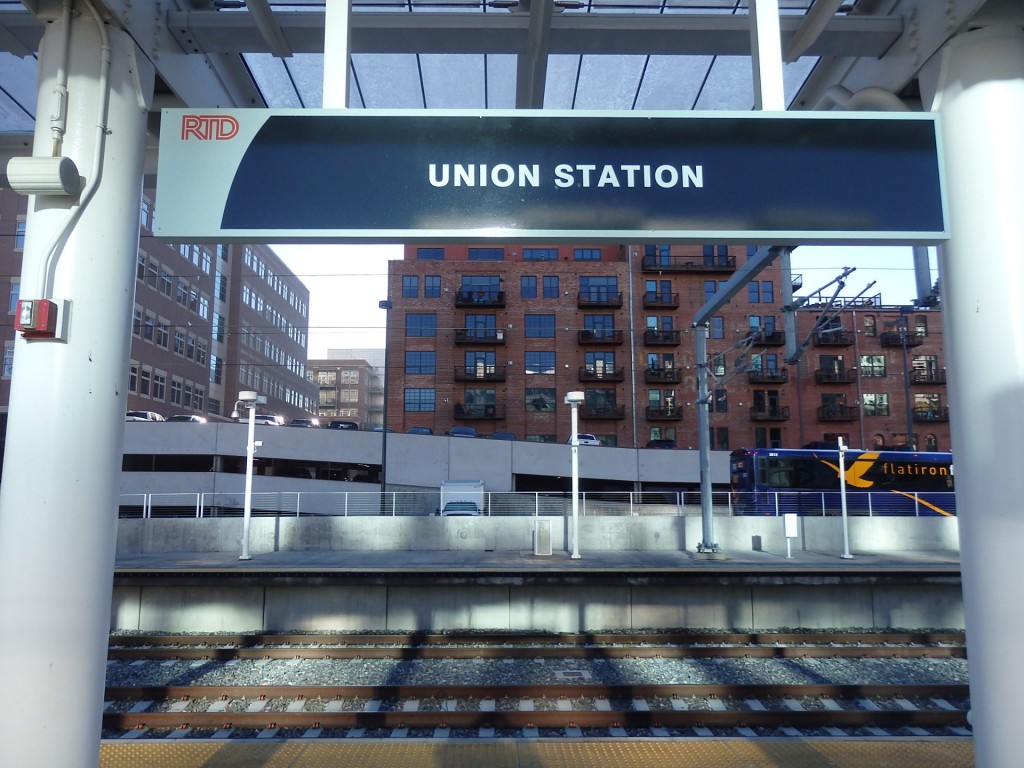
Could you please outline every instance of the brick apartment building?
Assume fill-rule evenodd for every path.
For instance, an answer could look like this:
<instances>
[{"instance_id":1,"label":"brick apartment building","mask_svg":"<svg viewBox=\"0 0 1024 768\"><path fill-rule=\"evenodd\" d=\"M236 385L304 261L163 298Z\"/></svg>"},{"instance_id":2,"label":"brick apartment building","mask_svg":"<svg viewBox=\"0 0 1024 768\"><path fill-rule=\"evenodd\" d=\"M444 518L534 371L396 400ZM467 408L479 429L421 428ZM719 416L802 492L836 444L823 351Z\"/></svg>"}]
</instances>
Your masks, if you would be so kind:
<instances>
[{"instance_id":1,"label":"brick apartment building","mask_svg":"<svg viewBox=\"0 0 1024 768\"><path fill-rule=\"evenodd\" d=\"M287 417L307 415L315 402L316 388L306 377L309 291L269 247L255 245L166 244L153 237L152 228L156 214L153 189L146 189L140 209L140 241L137 257L131 359L124 378L128 389L127 409L153 411L162 415L199 414L213 418L229 418L239 390L255 390L267 397L266 411ZM11 373L15 365L13 312L20 293L21 253L24 243L27 199L5 187L0 190L0 288L8 292L8 312L0 322L4 346L4 364L0 381L0 420L5 432Z\"/></svg>"},{"instance_id":2,"label":"brick apartment building","mask_svg":"<svg viewBox=\"0 0 1024 768\"><path fill-rule=\"evenodd\" d=\"M406 246L404 259L390 262L387 346L387 422L394 431L426 426L441 434L453 425L472 426L482 435L511 431L518 439L557 443L570 437L570 409L562 403L566 391L583 390L586 398L580 410L580 431L597 435L605 444L640 448L652 440L672 440L681 448L697 448L697 387L693 315L755 248L744 246L592 245L588 246ZM852 447L906 444L909 418L912 441L921 448L950 449L939 310L924 309L906 315L876 298L852 302L810 334L826 304L807 303L797 314L797 340L808 344L797 362L787 366L781 268L776 263L764 270L709 323L708 334L711 445L720 451L743 446L790 447L842 437ZM753 345L741 344L754 330Z\"/></svg>"},{"instance_id":3,"label":"brick apartment building","mask_svg":"<svg viewBox=\"0 0 1024 768\"><path fill-rule=\"evenodd\" d=\"M328 350L329 358L309 360L307 367L307 377L317 386L317 399L314 410L323 425L334 418L356 422L362 430L382 426L383 386L382 368L383 364L383 350L371 350L362 350L365 354L363 358L337 358L330 356L335 350ZM380 367L375 367L370 358L380 357Z\"/></svg>"}]
</instances>

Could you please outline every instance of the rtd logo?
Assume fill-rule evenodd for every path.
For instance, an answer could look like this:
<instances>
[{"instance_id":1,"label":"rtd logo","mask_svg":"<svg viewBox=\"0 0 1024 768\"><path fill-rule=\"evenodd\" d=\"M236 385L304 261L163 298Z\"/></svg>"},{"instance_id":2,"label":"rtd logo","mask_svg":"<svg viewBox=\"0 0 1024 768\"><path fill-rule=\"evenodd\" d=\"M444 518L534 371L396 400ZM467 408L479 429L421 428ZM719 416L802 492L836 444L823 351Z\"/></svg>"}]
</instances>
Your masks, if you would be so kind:
<instances>
[{"instance_id":1,"label":"rtd logo","mask_svg":"<svg viewBox=\"0 0 1024 768\"><path fill-rule=\"evenodd\" d=\"M181 126L181 140L187 140L192 138L200 140L229 140L237 135L239 128L238 120L232 116L218 115L183 115Z\"/></svg>"}]
</instances>

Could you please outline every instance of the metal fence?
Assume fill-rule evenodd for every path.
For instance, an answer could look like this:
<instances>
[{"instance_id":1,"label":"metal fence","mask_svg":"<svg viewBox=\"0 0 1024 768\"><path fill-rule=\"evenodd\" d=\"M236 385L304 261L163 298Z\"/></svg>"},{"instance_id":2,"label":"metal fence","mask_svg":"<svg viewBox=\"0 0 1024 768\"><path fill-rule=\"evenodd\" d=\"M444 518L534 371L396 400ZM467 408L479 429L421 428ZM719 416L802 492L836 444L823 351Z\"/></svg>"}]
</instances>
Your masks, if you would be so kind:
<instances>
[{"instance_id":1,"label":"metal fence","mask_svg":"<svg viewBox=\"0 0 1024 768\"><path fill-rule=\"evenodd\" d=\"M955 514L955 492L906 493L889 491L857 491L846 493L847 514L861 516L931 516L939 514ZM766 492L732 493L731 505L735 515L779 515L795 513L805 516L825 516L841 514L842 500L840 491L781 491L777 492Z\"/></svg>"},{"instance_id":2,"label":"metal fence","mask_svg":"<svg viewBox=\"0 0 1024 768\"><path fill-rule=\"evenodd\" d=\"M440 492L304 492L253 492L251 498L251 513L255 516L427 516L439 514ZM240 493L194 493L125 494L121 497L119 511L122 518L194 517L198 518L238 516L244 513L244 495ZM614 492L580 493L579 512L582 516L700 515L700 501L698 492ZM487 516L571 516L571 493L484 492L481 514ZM728 493L715 493L716 513L730 514Z\"/></svg>"}]
</instances>

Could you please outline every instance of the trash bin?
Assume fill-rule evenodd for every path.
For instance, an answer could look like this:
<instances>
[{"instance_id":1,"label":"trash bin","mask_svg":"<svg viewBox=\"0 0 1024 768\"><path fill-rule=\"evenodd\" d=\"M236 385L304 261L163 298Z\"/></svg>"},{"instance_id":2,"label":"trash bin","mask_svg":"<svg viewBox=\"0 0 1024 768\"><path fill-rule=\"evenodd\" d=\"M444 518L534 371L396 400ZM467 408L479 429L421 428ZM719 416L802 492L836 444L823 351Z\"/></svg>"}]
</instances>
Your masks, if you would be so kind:
<instances>
[{"instance_id":1,"label":"trash bin","mask_svg":"<svg viewBox=\"0 0 1024 768\"><path fill-rule=\"evenodd\" d=\"M533 537L534 551L534 555L546 555L550 556L552 554L551 531L551 523L550 519L536 518Z\"/></svg>"}]
</instances>

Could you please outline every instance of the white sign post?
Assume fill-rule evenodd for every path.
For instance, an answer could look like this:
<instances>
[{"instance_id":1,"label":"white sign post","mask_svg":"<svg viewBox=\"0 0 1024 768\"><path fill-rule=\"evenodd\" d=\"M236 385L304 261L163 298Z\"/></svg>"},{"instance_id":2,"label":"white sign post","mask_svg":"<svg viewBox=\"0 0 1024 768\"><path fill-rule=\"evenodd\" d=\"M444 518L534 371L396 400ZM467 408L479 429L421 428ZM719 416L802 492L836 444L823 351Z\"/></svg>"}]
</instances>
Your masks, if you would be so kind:
<instances>
[{"instance_id":1,"label":"white sign post","mask_svg":"<svg viewBox=\"0 0 1024 768\"><path fill-rule=\"evenodd\" d=\"M786 543L787 559L792 559L791 548L791 541L798 537L798 516L794 513L786 513L783 515Z\"/></svg>"},{"instance_id":2,"label":"white sign post","mask_svg":"<svg viewBox=\"0 0 1024 768\"><path fill-rule=\"evenodd\" d=\"M847 448L844 443L842 437L838 437L839 471L840 493L842 521L843 545L844 551L840 558L847 559L852 559L849 549L846 485L845 472L845 455Z\"/></svg>"}]
</instances>

